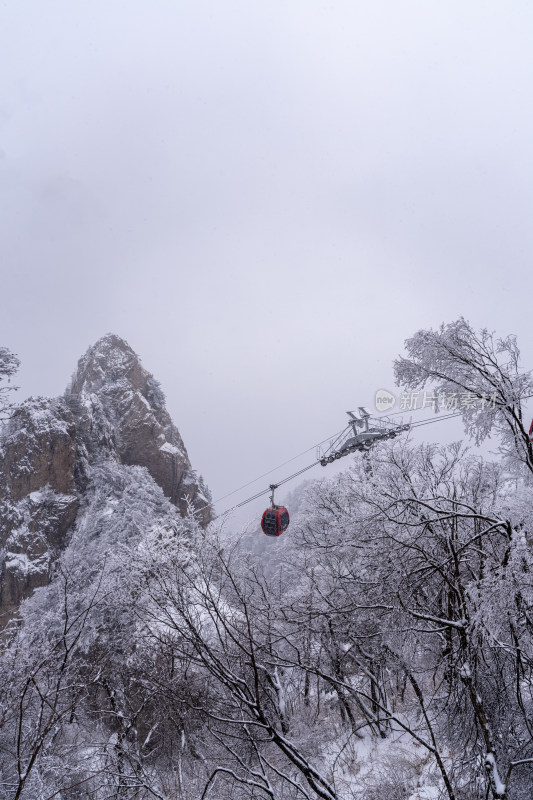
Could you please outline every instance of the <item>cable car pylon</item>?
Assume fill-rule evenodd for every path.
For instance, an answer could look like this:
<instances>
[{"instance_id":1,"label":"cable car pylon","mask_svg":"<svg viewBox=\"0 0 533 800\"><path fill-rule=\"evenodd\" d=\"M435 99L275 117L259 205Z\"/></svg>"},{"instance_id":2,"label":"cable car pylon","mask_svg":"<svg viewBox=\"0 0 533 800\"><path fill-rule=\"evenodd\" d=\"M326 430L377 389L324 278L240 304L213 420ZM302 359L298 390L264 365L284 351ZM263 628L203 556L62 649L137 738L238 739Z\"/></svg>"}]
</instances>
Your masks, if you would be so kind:
<instances>
[{"instance_id":1,"label":"cable car pylon","mask_svg":"<svg viewBox=\"0 0 533 800\"><path fill-rule=\"evenodd\" d=\"M366 455L373 445L379 441L391 439L410 429L411 424L396 424L385 418L373 418L364 407L358 407L359 417L352 411L347 412L349 417L348 430L340 439L335 440L325 452L319 455L319 463L324 466L351 453L359 451Z\"/></svg>"}]
</instances>

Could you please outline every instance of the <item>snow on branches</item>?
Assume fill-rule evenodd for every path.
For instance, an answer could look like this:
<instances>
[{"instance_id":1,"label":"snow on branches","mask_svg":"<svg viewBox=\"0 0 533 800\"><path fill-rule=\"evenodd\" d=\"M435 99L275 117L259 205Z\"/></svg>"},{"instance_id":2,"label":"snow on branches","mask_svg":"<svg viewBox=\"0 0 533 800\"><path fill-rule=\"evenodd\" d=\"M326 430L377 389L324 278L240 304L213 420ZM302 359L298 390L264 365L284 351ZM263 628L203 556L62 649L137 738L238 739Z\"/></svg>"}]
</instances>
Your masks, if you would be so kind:
<instances>
[{"instance_id":1,"label":"snow on branches","mask_svg":"<svg viewBox=\"0 0 533 800\"><path fill-rule=\"evenodd\" d=\"M395 377L398 385L414 390L431 387L436 396L447 396L458 393L478 401L462 404L460 408L466 433L479 444L494 430L501 440L502 453L510 464L520 462L533 472L533 449L523 420L523 401L533 395L533 372L520 370L520 353L515 336L497 338L485 328L477 333L464 318L460 317L456 321L441 325L438 330L420 330L405 342L407 356L401 356L394 363Z\"/></svg>"},{"instance_id":2,"label":"snow on branches","mask_svg":"<svg viewBox=\"0 0 533 800\"><path fill-rule=\"evenodd\" d=\"M0 347L0 419L6 418L11 407L7 402L7 395L18 388L9 385L5 385L6 380L9 383L13 375L15 375L20 365L19 359L5 347Z\"/></svg>"}]
</instances>

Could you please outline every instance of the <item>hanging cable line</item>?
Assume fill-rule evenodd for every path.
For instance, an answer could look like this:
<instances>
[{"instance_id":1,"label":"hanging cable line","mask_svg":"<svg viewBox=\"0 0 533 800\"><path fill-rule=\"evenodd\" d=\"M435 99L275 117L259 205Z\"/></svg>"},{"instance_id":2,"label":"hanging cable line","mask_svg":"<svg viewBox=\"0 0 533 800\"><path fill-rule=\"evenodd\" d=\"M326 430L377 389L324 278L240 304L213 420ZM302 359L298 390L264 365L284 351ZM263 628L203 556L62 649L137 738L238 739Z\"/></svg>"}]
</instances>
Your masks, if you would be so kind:
<instances>
[{"instance_id":1,"label":"hanging cable line","mask_svg":"<svg viewBox=\"0 0 533 800\"><path fill-rule=\"evenodd\" d=\"M226 515L232 511L245 505L267 494L271 493L273 487L278 488L321 463L320 459L288 476L275 484L271 484L269 488L265 489L225 510L225 511L213 518L215 520L222 516Z\"/></svg>"},{"instance_id":2,"label":"hanging cable line","mask_svg":"<svg viewBox=\"0 0 533 800\"><path fill-rule=\"evenodd\" d=\"M411 428L416 428L442 421L456 417L462 416L462 412L454 412L449 414L434 418L434 419L421 420L416 422L411 425Z\"/></svg>"},{"instance_id":3,"label":"hanging cable line","mask_svg":"<svg viewBox=\"0 0 533 800\"><path fill-rule=\"evenodd\" d=\"M294 461L328 441L332 441L333 437L337 437L336 441L342 434L346 432L348 426L341 431L325 439L314 445L290 459L266 472L249 482L223 496L214 502L217 503L235 494L251 485L264 477ZM266 491L261 493L262 494L266 493Z\"/></svg>"},{"instance_id":4,"label":"hanging cable line","mask_svg":"<svg viewBox=\"0 0 533 800\"><path fill-rule=\"evenodd\" d=\"M234 505L213 519L217 519L218 517L228 513L233 510L241 507L256 499L265 495L272 491L270 486L269 488L262 490L251 497ZM277 488L292 480L320 463L320 458L311 464L303 468L281 480L276 484L270 485Z\"/></svg>"}]
</instances>

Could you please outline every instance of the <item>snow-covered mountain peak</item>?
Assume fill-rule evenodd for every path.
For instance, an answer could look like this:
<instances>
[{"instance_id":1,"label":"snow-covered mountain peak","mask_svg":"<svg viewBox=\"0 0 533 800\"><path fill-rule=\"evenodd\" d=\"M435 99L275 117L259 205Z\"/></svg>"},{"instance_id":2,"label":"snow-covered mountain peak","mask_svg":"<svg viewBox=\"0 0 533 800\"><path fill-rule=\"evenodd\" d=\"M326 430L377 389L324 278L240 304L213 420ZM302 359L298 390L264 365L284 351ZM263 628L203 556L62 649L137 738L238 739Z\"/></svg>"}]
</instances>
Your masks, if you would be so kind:
<instances>
[{"instance_id":1,"label":"snow-covered mountain peak","mask_svg":"<svg viewBox=\"0 0 533 800\"><path fill-rule=\"evenodd\" d=\"M110 333L101 338L87 350L85 354L81 357L67 393L75 395L91 393L99 390L104 386L127 380L137 390L146 390L147 379L151 377L141 364L139 358L127 342L116 334Z\"/></svg>"},{"instance_id":2,"label":"snow-covered mountain peak","mask_svg":"<svg viewBox=\"0 0 533 800\"><path fill-rule=\"evenodd\" d=\"M37 587L47 584L55 562L71 536L73 523L80 524L79 508L93 514L92 500L100 475L112 475L122 489L156 498L165 496L165 507L173 509L171 515L185 515L193 508L200 524L207 524L211 514L209 492L191 465L184 443L166 408L164 395L154 377L142 367L140 359L126 341L114 334L108 334L96 342L80 359L71 383L62 399L29 398L16 409L0 438L0 623L14 613L20 601ZM130 496L129 503L138 501Z\"/></svg>"},{"instance_id":3,"label":"snow-covered mountain peak","mask_svg":"<svg viewBox=\"0 0 533 800\"><path fill-rule=\"evenodd\" d=\"M194 493L203 503L203 487L200 487L191 466L185 445L165 406L165 398L157 380L142 365L139 357L125 340L115 334L108 334L96 342L81 358L65 398L74 408L78 408L84 420L85 439L88 450L96 449L100 452L111 449L118 460L127 465L145 466L168 498L184 512L192 494L188 484L197 485ZM88 414L90 425L85 422Z\"/></svg>"}]
</instances>

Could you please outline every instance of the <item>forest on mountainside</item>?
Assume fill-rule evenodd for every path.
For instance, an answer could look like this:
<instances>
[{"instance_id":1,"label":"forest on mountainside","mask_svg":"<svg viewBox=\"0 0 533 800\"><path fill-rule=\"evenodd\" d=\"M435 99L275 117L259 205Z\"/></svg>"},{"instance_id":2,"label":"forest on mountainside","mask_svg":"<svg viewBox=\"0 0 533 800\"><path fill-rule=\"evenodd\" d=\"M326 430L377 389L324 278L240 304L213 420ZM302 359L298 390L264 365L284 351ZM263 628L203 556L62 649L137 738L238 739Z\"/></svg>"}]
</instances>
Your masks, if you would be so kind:
<instances>
[{"instance_id":1,"label":"forest on mountainside","mask_svg":"<svg viewBox=\"0 0 533 800\"><path fill-rule=\"evenodd\" d=\"M87 465L77 518L51 568L50 581L28 596L3 630L0 681L0 797L11 800L149 800L236 800L259 797L274 800L529 800L533 794L533 452L524 406L533 394L533 375L521 366L515 337L499 338L460 319L434 330L420 330L406 342L405 354L395 362L396 383L403 389L459 398L466 440L445 446L416 444L406 436L375 445L364 458L357 454L343 473L306 484L283 543L283 558L272 558L241 533L216 519L202 528L196 511L178 513L144 466L121 463L103 450ZM4 435L8 434L14 411L7 381L17 372L17 359L5 349L0 350ZM500 454L490 461L468 445L470 439L478 446L490 436Z\"/></svg>"}]
</instances>

